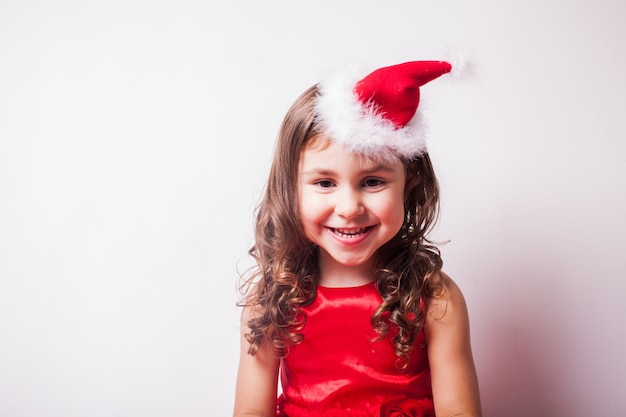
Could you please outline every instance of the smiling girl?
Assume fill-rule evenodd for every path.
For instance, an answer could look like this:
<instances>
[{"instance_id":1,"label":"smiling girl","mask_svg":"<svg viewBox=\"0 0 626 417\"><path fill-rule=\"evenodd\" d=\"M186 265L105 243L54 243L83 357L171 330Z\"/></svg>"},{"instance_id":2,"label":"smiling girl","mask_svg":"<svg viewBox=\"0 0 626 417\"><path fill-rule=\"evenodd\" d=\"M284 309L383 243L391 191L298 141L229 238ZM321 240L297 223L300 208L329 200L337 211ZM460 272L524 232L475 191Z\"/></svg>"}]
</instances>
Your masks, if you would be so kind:
<instances>
[{"instance_id":1,"label":"smiling girl","mask_svg":"<svg viewBox=\"0 0 626 417\"><path fill-rule=\"evenodd\" d=\"M467 309L459 288L441 269L440 252L426 239L437 218L439 195L437 181L425 147L423 122L418 111L420 86L450 71L450 63L435 61L415 61L376 70L365 77L338 77L310 88L290 108L281 127L265 194L257 211L255 244L250 251L258 266L245 281L246 296L242 318L242 343L234 411L235 416L333 417L338 416L481 416L477 379L471 352Z\"/></svg>"}]
</instances>

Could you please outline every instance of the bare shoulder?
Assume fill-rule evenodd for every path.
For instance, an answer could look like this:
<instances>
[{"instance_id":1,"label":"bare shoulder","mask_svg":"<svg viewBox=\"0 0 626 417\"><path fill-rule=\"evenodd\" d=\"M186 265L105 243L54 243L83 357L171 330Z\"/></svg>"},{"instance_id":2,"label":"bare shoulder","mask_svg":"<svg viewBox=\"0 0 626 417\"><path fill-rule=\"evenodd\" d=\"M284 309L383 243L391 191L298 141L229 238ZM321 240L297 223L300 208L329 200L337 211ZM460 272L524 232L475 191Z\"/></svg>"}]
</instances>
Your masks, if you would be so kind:
<instances>
[{"instance_id":1,"label":"bare shoulder","mask_svg":"<svg viewBox=\"0 0 626 417\"><path fill-rule=\"evenodd\" d=\"M436 415L481 416L481 409L477 377L471 350L468 313L464 297L458 286L449 276L441 271L429 278L434 280L441 290L430 301L425 322L424 329L427 339L427 345Z\"/></svg>"},{"instance_id":2,"label":"bare shoulder","mask_svg":"<svg viewBox=\"0 0 626 417\"><path fill-rule=\"evenodd\" d=\"M436 294L429 302L428 312L426 322L446 321L460 318L467 317L467 308L465 300L461 290L452 278L442 271L438 271L430 277L440 289Z\"/></svg>"},{"instance_id":3,"label":"bare shoulder","mask_svg":"<svg viewBox=\"0 0 626 417\"><path fill-rule=\"evenodd\" d=\"M244 307L241 317L241 332L239 365L235 395L234 416L269 416L275 414L279 361L272 351L269 340L264 340L255 355L249 355L248 350L249 345L245 335L250 331L248 323L251 318L258 317L259 311L251 307Z\"/></svg>"}]
</instances>

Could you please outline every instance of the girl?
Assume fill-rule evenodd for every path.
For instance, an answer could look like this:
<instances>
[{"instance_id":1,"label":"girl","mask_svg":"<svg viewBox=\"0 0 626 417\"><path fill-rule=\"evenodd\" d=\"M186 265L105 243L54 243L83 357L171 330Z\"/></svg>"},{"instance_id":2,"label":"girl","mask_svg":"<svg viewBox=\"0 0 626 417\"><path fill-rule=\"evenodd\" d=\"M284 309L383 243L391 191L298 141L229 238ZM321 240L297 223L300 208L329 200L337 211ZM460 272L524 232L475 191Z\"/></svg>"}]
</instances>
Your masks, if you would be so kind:
<instances>
[{"instance_id":1,"label":"girl","mask_svg":"<svg viewBox=\"0 0 626 417\"><path fill-rule=\"evenodd\" d=\"M448 62L418 61L382 68L362 78L349 75L312 87L293 104L281 126L264 198L257 210L255 244L250 251L258 265L244 285L246 293L242 318L242 343L234 410L234 416L326 417L347 416L481 416L477 379L471 352L467 310L460 289L441 270L442 262L438 250L426 238L437 217L439 200L438 185L425 146L423 122L418 111L420 86L452 70ZM279 374L283 392L278 397Z\"/></svg>"}]
</instances>

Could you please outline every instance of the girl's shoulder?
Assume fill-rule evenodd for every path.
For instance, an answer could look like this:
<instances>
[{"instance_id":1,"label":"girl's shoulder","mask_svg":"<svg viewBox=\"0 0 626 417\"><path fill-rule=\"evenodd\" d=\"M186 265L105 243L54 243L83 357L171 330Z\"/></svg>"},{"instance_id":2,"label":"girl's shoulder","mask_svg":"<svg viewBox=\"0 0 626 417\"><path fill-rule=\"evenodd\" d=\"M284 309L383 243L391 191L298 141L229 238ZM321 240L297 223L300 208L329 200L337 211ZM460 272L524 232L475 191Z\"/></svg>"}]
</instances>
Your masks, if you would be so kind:
<instances>
[{"instance_id":1,"label":"girl's shoulder","mask_svg":"<svg viewBox=\"0 0 626 417\"><path fill-rule=\"evenodd\" d=\"M464 296L460 288L452 278L442 271L436 271L429 278L437 289L434 294L430 299L428 305L426 322L453 320L457 315L467 316L467 309Z\"/></svg>"},{"instance_id":2,"label":"girl's shoulder","mask_svg":"<svg viewBox=\"0 0 626 417\"><path fill-rule=\"evenodd\" d=\"M443 415L460 415L477 416L481 415L477 378L471 350L468 313L464 297L457 284L445 273L439 272L438 277L441 283L441 291L431 299L428 309L424 327L427 342L428 356L431 372L431 379L434 398L437 398L437 413Z\"/></svg>"}]
</instances>

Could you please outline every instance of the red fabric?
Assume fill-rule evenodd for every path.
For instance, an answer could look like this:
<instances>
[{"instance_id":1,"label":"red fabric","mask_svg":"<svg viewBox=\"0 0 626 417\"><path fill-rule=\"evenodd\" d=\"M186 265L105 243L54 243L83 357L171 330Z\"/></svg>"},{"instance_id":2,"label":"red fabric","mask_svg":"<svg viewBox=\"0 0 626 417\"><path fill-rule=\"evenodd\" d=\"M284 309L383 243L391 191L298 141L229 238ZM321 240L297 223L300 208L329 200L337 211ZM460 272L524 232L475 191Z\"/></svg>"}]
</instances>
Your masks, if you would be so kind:
<instances>
[{"instance_id":1,"label":"red fabric","mask_svg":"<svg viewBox=\"0 0 626 417\"><path fill-rule=\"evenodd\" d=\"M409 366L405 369L400 369L396 366L398 358L394 352L393 343L388 339L371 343L376 334L370 323L370 318L381 302L381 298L373 283L364 286L349 288L331 288L319 287L316 300L302 310L307 320L303 330L304 338L302 343L292 347L286 358L281 361L281 378L283 393L279 399L277 417L336 417L343 416L366 417L396 417L405 416L434 417L430 375L423 333L418 336Z\"/></svg>"},{"instance_id":2,"label":"red fabric","mask_svg":"<svg viewBox=\"0 0 626 417\"><path fill-rule=\"evenodd\" d=\"M355 91L362 103L373 103L378 107L385 118L393 122L396 128L402 128L412 119L417 110L420 96L419 87L446 73L450 72L452 68L449 63L441 61L414 61L397 65L381 68L371 73L356 84Z\"/></svg>"},{"instance_id":3,"label":"red fabric","mask_svg":"<svg viewBox=\"0 0 626 417\"><path fill-rule=\"evenodd\" d=\"M408 399L404 397L396 397L382 404L380 408L380 417L424 417L435 416L434 411L434 406L432 400L428 399Z\"/></svg>"}]
</instances>

